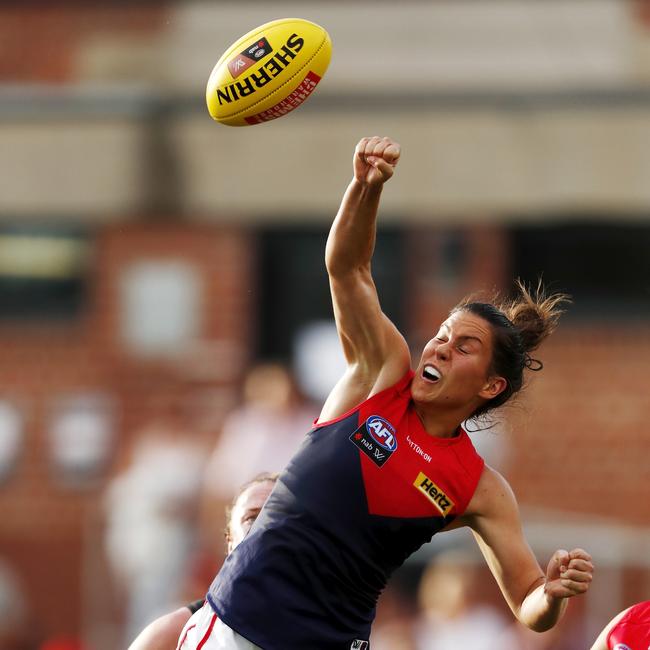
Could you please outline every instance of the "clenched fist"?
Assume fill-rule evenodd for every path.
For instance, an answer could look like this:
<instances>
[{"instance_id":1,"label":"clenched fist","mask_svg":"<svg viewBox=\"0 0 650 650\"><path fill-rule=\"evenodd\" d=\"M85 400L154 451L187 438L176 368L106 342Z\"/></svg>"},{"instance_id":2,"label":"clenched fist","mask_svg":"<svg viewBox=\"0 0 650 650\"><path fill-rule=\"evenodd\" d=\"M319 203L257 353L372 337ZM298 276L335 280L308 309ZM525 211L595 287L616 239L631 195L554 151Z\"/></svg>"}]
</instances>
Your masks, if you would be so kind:
<instances>
[{"instance_id":1,"label":"clenched fist","mask_svg":"<svg viewBox=\"0 0 650 650\"><path fill-rule=\"evenodd\" d=\"M569 552L565 550L559 550L554 553L548 565L544 590L547 596L554 598L568 598L586 592L591 584L594 569L591 556L582 549L575 549Z\"/></svg>"},{"instance_id":2,"label":"clenched fist","mask_svg":"<svg viewBox=\"0 0 650 650\"><path fill-rule=\"evenodd\" d=\"M391 178L400 156L401 148L399 144L390 138L373 136L361 139L356 147L353 161L354 175L356 180L364 184L373 185L381 185Z\"/></svg>"}]
</instances>

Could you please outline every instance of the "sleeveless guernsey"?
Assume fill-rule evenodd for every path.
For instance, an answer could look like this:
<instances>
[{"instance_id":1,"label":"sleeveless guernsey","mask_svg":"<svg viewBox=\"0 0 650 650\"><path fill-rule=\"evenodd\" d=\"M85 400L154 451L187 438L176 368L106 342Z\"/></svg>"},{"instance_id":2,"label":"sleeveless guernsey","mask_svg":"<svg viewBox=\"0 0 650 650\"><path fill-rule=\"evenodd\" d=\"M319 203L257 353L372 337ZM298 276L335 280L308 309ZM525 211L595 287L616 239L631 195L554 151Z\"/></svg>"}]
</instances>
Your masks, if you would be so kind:
<instances>
[{"instance_id":1,"label":"sleeveless guernsey","mask_svg":"<svg viewBox=\"0 0 650 650\"><path fill-rule=\"evenodd\" d=\"M434 438L425 432L410 398L410 385L413 375L411 370L399 383L373 396L334 421L317 423L287 466L248 535L228 557L206 596L214 611L231 628L265 650L367 650L377 600L391 573L412 553L466 509L485 465L463 429L453 438Z\"/></svg>"}]
</instances>

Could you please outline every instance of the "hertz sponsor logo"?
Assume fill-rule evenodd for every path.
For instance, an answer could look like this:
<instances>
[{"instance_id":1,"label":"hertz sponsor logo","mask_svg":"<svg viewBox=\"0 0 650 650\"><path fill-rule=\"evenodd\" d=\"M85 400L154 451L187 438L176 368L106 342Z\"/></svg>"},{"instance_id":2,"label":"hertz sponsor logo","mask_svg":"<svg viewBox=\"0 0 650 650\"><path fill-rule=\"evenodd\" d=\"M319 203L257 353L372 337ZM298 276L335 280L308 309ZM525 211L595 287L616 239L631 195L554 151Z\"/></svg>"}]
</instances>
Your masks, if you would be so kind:
<instances>
[{"instance_id":1,"label":"hertz sponsor logo","mask_svg":"<svg viewBox=\"0 0 650 650\"><path fill-rule=\"evenodd\" d=\"M250 96L280 74L289 66L291 62L302 49L304 44L304 39L294 33L288 38L286 43L265 63L256 71L245 77L241 81L237 81L217 90L217 96L219 104L228 103Z\"/></svg>"},{"instance_id":2,"label":"hertz sponsor logo","mask_svg":"<svg viewBox=\"0 0 650 650\"><path fill-rule=\"evenodd\" d=\"M420 472L413 484L421 492L438 508L443 515L447 515L454 506L454 502L431 480L424 473Z\"/></svg>"}]
</instances>

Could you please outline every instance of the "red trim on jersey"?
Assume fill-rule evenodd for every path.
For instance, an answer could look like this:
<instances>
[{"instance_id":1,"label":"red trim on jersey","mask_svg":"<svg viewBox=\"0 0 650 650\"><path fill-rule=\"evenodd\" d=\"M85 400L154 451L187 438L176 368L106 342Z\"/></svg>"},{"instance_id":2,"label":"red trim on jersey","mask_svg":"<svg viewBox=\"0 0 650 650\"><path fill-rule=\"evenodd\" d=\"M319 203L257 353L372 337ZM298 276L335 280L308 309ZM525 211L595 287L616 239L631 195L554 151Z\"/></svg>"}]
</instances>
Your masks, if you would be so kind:
<instances>
[{"instance_id":1,"label":"red trim on jersey","mask_svg":"<svg viewBox=\"0 0 650 650\"><path fill-rule=\"evenodd\" d=\"M179 643L176 650L180 650L184 644L187 638L187 636L190 630L196 627L196 624L193 624L185 630L185 632Z\"/></svg>"},{"instance_id":2,"label":"red trim on jersey","mask_svg":"<svg viewBox=\"0 0 650 650\"><path fill-rule=\"evenodd\" d=\"M196 650L200 650L205 644L208 640L211 634L217 619L216 612L212 617L210 624L206 633L203 638L197 646Z\"/></svg>"}]
</instances>

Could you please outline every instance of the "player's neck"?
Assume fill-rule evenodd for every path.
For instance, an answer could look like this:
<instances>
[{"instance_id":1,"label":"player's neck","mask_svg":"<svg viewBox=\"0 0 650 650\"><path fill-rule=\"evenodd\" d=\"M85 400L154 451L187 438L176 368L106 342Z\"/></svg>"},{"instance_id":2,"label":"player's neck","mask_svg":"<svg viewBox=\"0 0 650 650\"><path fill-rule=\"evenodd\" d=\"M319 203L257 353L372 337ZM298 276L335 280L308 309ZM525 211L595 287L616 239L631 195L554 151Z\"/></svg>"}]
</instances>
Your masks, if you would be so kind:
<instances>
[{"instance_id":1,"label":"player's neck","mask_svg":"<svg viewBox=\"0 0 650 650\"><path fill-rule=\"evenodd\" d=\"M456 437L460 431L460 424L470 415L464 412L467 409L451 409L447 410L436 405L414 402L415 411L418 416L423 427L427 434L433 437L440 438L449 438Z\"/></svg>"}]
</instances>

